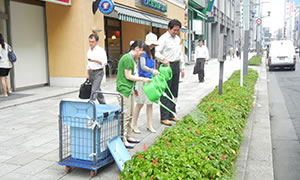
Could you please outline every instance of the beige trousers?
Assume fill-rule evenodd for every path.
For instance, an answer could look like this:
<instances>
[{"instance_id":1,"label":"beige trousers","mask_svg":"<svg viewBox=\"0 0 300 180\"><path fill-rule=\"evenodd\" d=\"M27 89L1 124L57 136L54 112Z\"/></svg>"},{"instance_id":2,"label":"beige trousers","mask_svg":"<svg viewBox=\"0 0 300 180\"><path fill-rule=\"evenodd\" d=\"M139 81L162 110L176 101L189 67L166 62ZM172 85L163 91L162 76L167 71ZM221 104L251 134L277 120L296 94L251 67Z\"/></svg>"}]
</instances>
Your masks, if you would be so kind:
<instances>
[{"instance_id":1,"label":"beige trousers","mask_svg":"<svg viewBox=\"0 0 300 180\"><path fill-rule=\"evenodd\" d=\"M124 133L124 137L129 138L132 130L131 125L133 117L134 103L133 94L129 94L131 95L128 97L123 96L123 106L124 116L123 114L124 120L123 127ZM118 100L121 107L121 99L118 95Z\"/></svg>"}]
</instances>

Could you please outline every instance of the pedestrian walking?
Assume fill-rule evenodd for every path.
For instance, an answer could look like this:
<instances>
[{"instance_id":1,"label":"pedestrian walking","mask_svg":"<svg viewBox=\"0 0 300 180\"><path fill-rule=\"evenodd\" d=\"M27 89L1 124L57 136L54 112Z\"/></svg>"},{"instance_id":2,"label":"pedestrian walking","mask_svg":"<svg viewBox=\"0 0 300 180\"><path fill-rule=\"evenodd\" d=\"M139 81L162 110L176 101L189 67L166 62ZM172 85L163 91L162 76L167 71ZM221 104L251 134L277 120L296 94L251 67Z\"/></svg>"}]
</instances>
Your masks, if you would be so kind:
<instances>
[{"instance_id":1,"label":"pedestrian walking","mask_svg":"<svg viewBox=\"0 0 300 180\"><path fill-rule=\"evenodd\" d=\"M98 46L98 42L99 38L97 34L91 34L89 37L89 43L90 47L87 53L88 62L87 67L88 73L87 71L88 77L92 84L92 88L91 93L95 91L101 91L101 83L103 79L104 73L104 68L107 63L107 57L106 53L104 49ZM100 104L106 104L103 94L99 93L100 94L95 94L92 98L93 100L97 99Z\"/></svg>"},{"instance_id":2,"label":"pedestrian walking","mask_svg":"<svg viewBox=\"0 0 300 180\"><path fill-rule=\"evenodd\" d=\"M173 75L172 79L168 81L168 86L176 100L178 96L179 80L180 72L183 79L184 75L184 59L182 51L182 46L180 38L178 35L181 27L181 23L175 19L168 22L168 31L163 34L158 40L159 44L156 48L155 56L159 59L161 63L165 65L165 66L170 65ZM179 120L173 114L161 107L160 106L161 123L168 126L172 126L170 121L175 121ZM168 100L167 98L161 97L160 99L161 103L168 107L171 111L176 112L176 105ZM167 95L170 96L170 92L166 91Z\"/></svg>"},{"instance_id":3,"label":"pedestrian walking","mask_svg":"<svg viewBox=\"0 0 300 180\"><path fill-rule=\"evenodd\" d=\"M158 72L155 68L155 48L158 44L157 37L156 35L150 32L146 36L145 42L147 46L147 49L145 53L140 57L138 65L139 65L138 71L139 73L139 77L143 77L151 79L153 75L157 75L159 73ZM133 121L133 132L139 134L142 132L138 129L137 125L137 121L139 116L140 111L144 105L145 104L146 104L147 124L147 130L153 133L157 132L153 129L152 124L152 108L153 104L147 97L143 89L143 81L138 81L140 82L136 82L136 86L135 94L134 98L136 103L136 106L134 110Z\"/></svg>"},{"instance_id":4,"label":"pedestrian walking","mask_svg":"<svg viewBox=\"0 0 300 180\"><path fill-rule=\"evenodd\" d=\"M230 46L229 51L230 60L232 60L234 56L234 51L233 46Z\"/></svg>"},{"instance_id":5,"label":"pedestrian walking","mask_svg":"<svg viewBox=\"0 0 300 180\"><path fill-rule=\"evenodd\" d=\"M10 86L9 86L8 82L7 77L11 68L12 68L12 63L9 61L8 54L10 46L5 42L2 34L0 32L0 78L2 89L2 93L0 96L1 97L7 97L11 92Z\"/></svg>"},{"instance_id":6,"label":"pedestrian walking","mask_svg":"<svg viewBox=\"0 0 300 180\"><path fill-rule=\"evenodd\" d=\"M198 46L195 49L195 53L194 58L196 63L195 65L193 74L198 74L198 78L199 82L200 83L204 82L205 73L204 69L205 63L208 64L209 54L208 48L207 47L203 45L203 40L199 40L198 42Z\"/></svg>"},{"instance_id":7,"label":"pedestrian walking","mask_svg":"<svg viewBox=\"0 0 300 180\"><path fill-rule=\"evenodd\" d=\"M124 110L124 121L123 125L124 133L124 137L123 139L125 147L131 149L135 147L130 143L138 143L141 141L134 139L131 135L131 130L132 132L131 126L133 113L134 99L133 92L136 81L142 81L146 83L150 82L151 79L144 77L138 77L137 63L139 60L140 56L144 54L147 48L146 43L140 40L136 40L130 47L129 52L125 53L121 58L118 65L118 69L116 83L116 89L124 98L123 104ZM120 104L121 106L121 98L118 98Z\"/></svg>"}]
</instances>

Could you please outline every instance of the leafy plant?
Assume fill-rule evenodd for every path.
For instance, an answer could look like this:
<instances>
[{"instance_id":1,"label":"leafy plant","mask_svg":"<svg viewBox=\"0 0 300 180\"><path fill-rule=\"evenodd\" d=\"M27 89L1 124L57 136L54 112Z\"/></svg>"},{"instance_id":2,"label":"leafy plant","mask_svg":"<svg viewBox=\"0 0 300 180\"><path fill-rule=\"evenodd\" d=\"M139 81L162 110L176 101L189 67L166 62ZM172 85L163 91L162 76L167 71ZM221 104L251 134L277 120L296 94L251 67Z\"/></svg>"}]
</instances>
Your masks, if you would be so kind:
<instances>
[{"instance_id":1,"label":"leafy plant","mask_svg":"<svg viewBox=\"0 0 300 180\"><path fill-rule=\"evenodd\" d=\"M144 152L138 152L132 156L131 160L126 162L125 168L121 173L119 179L191 179L205 179L209 180L214 179L233 179L234 164L239 153L239 149L242 139L243 132L253 101L254 88L258 75L256 71L249 69L248 76L244 77L244 86L240 87L239 83L240 77L239 71L234 72L230 79L224 83L222 96L218 95L218 87L211 93L201 100L201 103L190 113L184 117L182 121L177 122L176 127L166 128L150 147L144 146Z\"/></svg>"},{"instance_id":2,"label":"leafy plant","mask_svg":"<svg viewBox=\"0 0 300 180\"><path fill-rule=\"evenodd\" d=\"M248 65L256 66L260 66L262 61L262 55L258 55L260 56L254 56L248 61Z\"/></svg>"}]
</instances>

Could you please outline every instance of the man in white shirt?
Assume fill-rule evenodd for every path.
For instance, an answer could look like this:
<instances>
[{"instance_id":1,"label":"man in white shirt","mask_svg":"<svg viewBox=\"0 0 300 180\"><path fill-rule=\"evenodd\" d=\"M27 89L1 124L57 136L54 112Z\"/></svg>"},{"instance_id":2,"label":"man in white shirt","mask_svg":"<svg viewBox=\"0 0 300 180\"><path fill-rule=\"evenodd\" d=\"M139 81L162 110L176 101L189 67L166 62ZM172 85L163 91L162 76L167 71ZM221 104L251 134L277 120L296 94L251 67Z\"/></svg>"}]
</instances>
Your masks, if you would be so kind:
<instances>
[{"instance_id":1,"label":"man in white shirt","mask_svg":"<svg viewBox=\"0 0 300 180\"><path fill-rule=\"evenodd\" d=\"M161 36L158 41L159 45L156 47L156 51L155 55L157 59L159 59L162 64L166 65L170 65L173 75L172 79L168 81L168 86L176 99L178 97L179 77L181 72L182 79L184 76L184 60L182 50L181 40L178 34L181 27L181 23L177 20L174 19L169 22L168 27L168 31ZM173 114L161 107L160 109L161 119L161 123L165 125L171 126L172 125L169 120L175 121L178 120ZM167 99L165 97L161 97L161 103L167 107L174 112L176 112L175 104L171 102ZM170 96L169 92L167 90L166 93Z\"/></svg>"},{"instance_id":2,"label":"man in white shirt","mask_svg":"<svg viewBox=\"0 0 300 180\"><path fill-rule=\"evenodd\" d=\"M92 84L92 92L97 91L101 91L101 88L100 88L104 73L103 69L107 63L107 57L106 53L104 49L98 46L98 42L99 38L97 34L91 34L89 37L89 43L90 47L87 53L88 63L87 65L88 77ZM98 98L97 99L100 104L105 104L105 100L103 94L95 94L93 98L94 99Z\"/></svg>"},{"instance_id":3,"label":"man in white shirt","mask_svg":"<svg viewBox=\"0 0 300 180\"><path fill-rule=\"evenodd\" d=\"M203 45L203 40L199 40L198 42L198 46L196 47L195 52L194 58L196 63L195 66L193 75L198 73L198 79L200 83L203 82L204 82L204 68L205 62L208 63L209 55L209 53L207 47Z\"/></svg>"}]
</instances>

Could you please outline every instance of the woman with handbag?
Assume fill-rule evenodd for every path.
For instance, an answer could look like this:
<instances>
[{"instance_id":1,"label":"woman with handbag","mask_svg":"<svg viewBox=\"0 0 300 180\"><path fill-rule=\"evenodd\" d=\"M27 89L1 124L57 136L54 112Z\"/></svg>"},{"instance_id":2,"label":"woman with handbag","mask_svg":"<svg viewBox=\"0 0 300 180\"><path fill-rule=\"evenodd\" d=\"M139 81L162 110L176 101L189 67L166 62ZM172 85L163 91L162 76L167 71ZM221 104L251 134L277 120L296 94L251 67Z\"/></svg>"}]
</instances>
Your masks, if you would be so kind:
<instances>
[{"instance_id":1,"label":"woman with handbag","mask_svg":"<svg viewBox=\"0 0 300 180\"><path fill-rule=\"evenodd\" d=\"M1 93L0 97L7 97L10 92L11 94L11 92L7 79L7 77L11 68L12 68L12 64L9 59L8 56L9 49L9 45L5 42L3 37L1 33L0 34L0 78L2 90L2 95Z\"/></svg>"}]
</instances>

